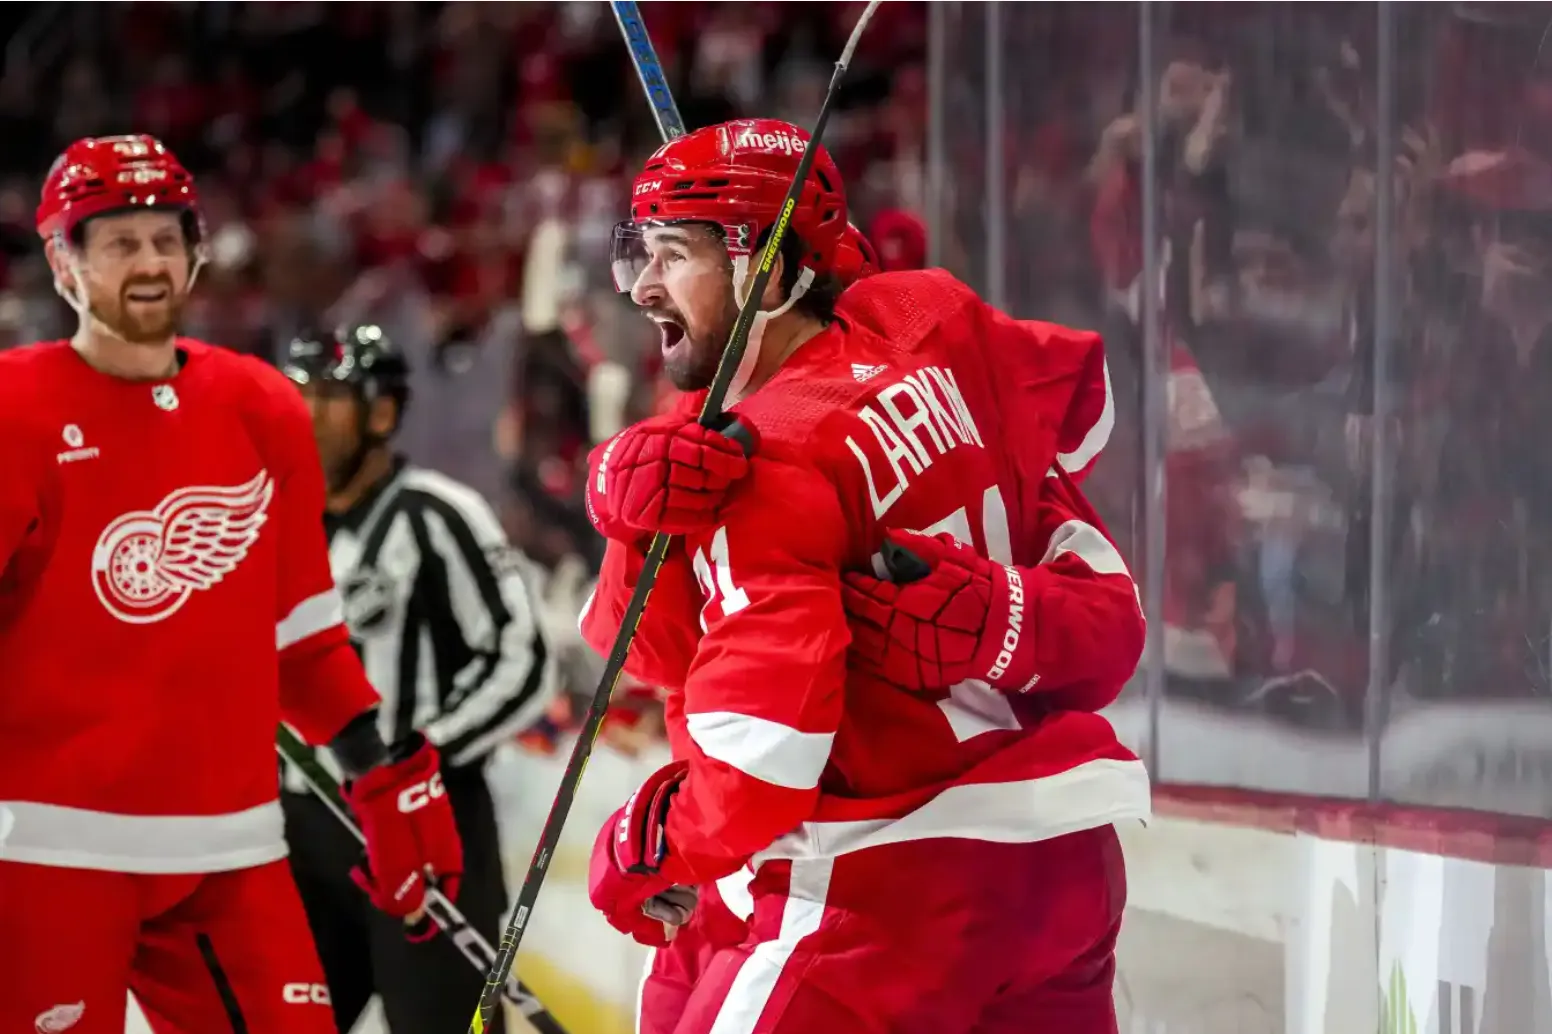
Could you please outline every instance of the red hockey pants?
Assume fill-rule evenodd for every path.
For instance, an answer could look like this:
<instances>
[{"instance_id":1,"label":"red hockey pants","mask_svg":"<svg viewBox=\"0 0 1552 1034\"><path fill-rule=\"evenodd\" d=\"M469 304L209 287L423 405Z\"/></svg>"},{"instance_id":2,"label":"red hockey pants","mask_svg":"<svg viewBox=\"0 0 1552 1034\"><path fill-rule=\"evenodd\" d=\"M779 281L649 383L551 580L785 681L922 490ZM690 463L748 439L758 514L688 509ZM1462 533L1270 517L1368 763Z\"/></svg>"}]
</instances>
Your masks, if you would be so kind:
<instances>
[{"instance_id":1,"label":"red hockey pants","mask_svg":"<svg viewBox=\"0 0 1552 1034\"><path fill-rule=\"evenodd\" d=\"M765 862L752 881L753 915L745 932L717 893L704 890L696 915L654 959L642 989L639 1034L1008 1034L1115 1034L1117 1026L1112 995L1115 945L1126 897L1124 862L1114 827L1105 827L1027 845L944 839L896 843L830 859Z\"/></svg>"},{"instance_id":2,"label":"red hockey pants","mask_svg":"<svg viewBox=\"0 0 1552 1034\"><path fill-rule=\"evenodd\" d=\"M44 1034L121 1034L125 1027L126 990L133 990L157 1034L334 1034L335 1027L323 972L285 859L253 868L206 875L140 875L0 862L0 1010L0 1030Z\"/></svg>"}]
</instances>

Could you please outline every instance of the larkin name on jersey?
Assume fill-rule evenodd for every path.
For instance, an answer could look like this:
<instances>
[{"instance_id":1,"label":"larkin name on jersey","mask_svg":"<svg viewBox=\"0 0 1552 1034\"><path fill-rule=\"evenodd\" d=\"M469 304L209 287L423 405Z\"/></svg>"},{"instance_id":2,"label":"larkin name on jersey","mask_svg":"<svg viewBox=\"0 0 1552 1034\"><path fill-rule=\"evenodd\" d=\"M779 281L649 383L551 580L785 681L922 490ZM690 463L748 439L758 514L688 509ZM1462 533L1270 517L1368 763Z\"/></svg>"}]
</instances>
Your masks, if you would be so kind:
<instances>
[{"instance_id":1,"label":"larkin name on jersey","mask_svg":"<svg viewBox=\"0 0 1552 1034\"><path fill-rule=\"evenodd\" d=\"M951 371L938 366L927 366L901 376L899 380L880 389L873 399L859 408L858 416L870 431L887 464L886 471L875 471L867 453L850 434L844 439L848 448L856 458L866 483L873 518L881 520L908 489L914 478L928 470L937 458L960 446L984 447L984 442Z\"/></svg>"},{"instance_id":2,"label":"larkin name on jersey","mask_svg":"<svg viewBox=\"0 0 1552 1034\"><path fill-rule=\"evenodd\" d=\"M1098 336L997 314L946 273L871 276L844 292L835 323L797 350L774 379L735 407L761 434L749 475L731 492L719 527L686 536L665 560L626 668L635 678L669 688L666 710L673 751L691 767L667 819L674 880L689 883L719 878L752 859L833 856L904 839L955 837L1011 842L1039 840L1149 813L1147 774L1103 717L1081 704L1120 687L1102 643L1108 627L1141 625L1134 584L1104 531L1074 486L1102 447L1112 406ZM929 697L904 691L847 666L850 635L837 586L845 570L867 570L889 528L951 534L989 559L1033 571L1015 634L1035 637L1043 676L1026 693L1003 694L974 679ZM607 651L644 564L640 548L612 542L582 630L596 650Z\"/></svg>"}]
</instances>

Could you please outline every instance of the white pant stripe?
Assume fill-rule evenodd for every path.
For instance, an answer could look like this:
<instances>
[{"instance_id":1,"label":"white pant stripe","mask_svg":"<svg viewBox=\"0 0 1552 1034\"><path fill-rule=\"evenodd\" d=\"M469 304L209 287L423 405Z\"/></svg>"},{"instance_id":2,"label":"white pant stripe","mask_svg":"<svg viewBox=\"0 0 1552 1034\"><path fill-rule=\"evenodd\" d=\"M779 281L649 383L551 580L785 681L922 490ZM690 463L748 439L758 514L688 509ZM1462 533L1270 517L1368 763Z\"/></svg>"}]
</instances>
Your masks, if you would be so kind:
<instances>
[{"instance_id":1,"label":"white pant stripe","mask_svg":"<svg viewBox=\"0 0 1552 1034\"><path fill-rule=\"evenodd\" d=\"M801 940L819 929L825 908L833 866L833 858L792 861L790 886L783 907L780 931L776 939L759 944L739 969L710 1030L710 1034L752 1034L772 995L779 979Z\"/></svg>"}]
</instances>

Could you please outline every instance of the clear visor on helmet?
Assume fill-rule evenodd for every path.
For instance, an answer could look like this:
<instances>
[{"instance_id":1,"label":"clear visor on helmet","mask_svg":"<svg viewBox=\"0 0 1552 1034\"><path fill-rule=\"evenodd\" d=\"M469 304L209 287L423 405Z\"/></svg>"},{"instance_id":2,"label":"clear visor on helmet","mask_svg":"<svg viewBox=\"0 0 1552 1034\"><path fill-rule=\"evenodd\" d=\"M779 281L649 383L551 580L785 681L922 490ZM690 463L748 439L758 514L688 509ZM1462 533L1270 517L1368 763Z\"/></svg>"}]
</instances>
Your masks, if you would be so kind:
<instances>
[{"instance_id":1,"label":"clear visor on helmet","mask_svg":"<svg viewBox=\"0 0 1552 1034\"><path fill-rule=\"evenodd\" d=\"M616 225L612 234L610 260L612 276L616 289L623 293L629 293L658 254L670 247L681 247L708 233L720 241L722 230L717 224L693 220L671 220L667 221L625 221Z\"/></svg>"},{"instance_id":2,"label":"clear visor on helmet","mask_svg":"<svg viewBox=\"0 0 1552 1034\"><path fill-rule=\"evenodd\" d=\"M615 289L622 293L629 293L650 263L644 232L653 225L624 221L615 225L611 242L610 265Z\"/></svg>"}]
</instances>

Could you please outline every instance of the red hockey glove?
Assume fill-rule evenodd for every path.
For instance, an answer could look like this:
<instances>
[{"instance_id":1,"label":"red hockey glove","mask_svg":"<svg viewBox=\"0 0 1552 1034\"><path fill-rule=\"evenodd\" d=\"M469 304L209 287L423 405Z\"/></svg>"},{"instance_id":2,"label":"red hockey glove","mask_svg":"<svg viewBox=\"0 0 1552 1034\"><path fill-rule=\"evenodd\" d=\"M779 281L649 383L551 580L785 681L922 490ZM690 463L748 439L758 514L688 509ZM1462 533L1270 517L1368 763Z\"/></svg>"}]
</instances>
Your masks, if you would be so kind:
<instances>
[{"instance_id":1,"label":"red hockey glove","mask_svg":"<svg viewBox=\"0 0 1552 1034\"><path fill-rule=\"evenodd\" d=\"M727 434L705 428L689 416L667 415L635 424L595 449L590 457L586 501L589 518L601 535L618 541L635 542L652 533L682 534L714 526L729 487L748 472L747 455L753 452L754 436L744 425L731 422Z\"/></svg>"},{"instance_id":2,"label":"red hockey glove","mask_svg":"<svg viewBox=\"0 0 1552 1034\"><path fill-rule=\"evenodd\" d=\"M854 572L843 576L843 599L853 635L850 665L913 692L936 693L969 679L979 679L1004 692L1025 692L1036 680L1035 637L1026 624L1034 619L1025 597L1025 574L983 558L948 534L930 537L891 530L885 548L904 549L925 566L916 579L901 584Z\"/></svg>"},{"instance_id":3,"label":"red hockey glove","mask_svg":"<svg viewBox=\"0 0 1552 1034\"><path fill-rule=\"evenodd\" d=\"M392 752L389 760L344 787L345 796L359 820L366 841L367 863L353 870L352 877L382 912L401 918L411 917L423 907L426 877L431 876L448 899L455 899L463 868L462 846L439 770L439 752L418 733Z\"/></svg>"},{"instance_id":4,"label":"red hockey glove","mask_svg":"<svg viewBox=\"0 0 1552 1034\"><path fill-rule=\"evenodd\" d=\"M670 941L664 926L683 889L657 875L669 848L664 834L669 806L689 768L684 762L674 762L654 773L604 825L596 840L589 873L589 897L613 927L647 946L662 947Z\"/></svg>"}]
</instances>

